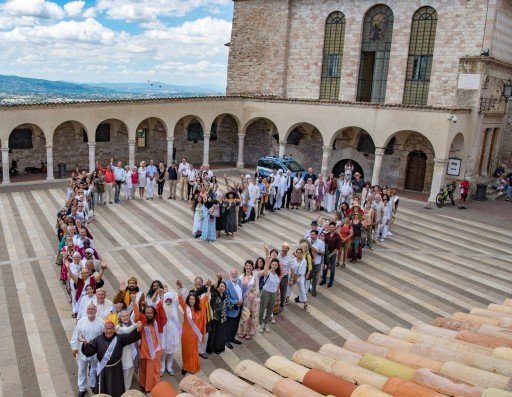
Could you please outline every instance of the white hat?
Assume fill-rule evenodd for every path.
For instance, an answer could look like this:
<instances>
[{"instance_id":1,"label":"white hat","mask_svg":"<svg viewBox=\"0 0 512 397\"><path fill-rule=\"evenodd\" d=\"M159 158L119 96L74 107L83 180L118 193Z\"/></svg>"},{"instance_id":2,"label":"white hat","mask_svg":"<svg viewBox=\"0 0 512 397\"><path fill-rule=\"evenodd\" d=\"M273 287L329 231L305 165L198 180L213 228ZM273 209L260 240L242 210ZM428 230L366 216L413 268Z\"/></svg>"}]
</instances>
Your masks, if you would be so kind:
<instances>
[{"instance_id":1,"label":"white hat","mask_svg":"<svg viewBox=\"0 0 512 397\"><path fill-rule=\"evenodd\" d=\"M284 170L280 169L279 168L278 173L283 173L283 171Z\"/></svg>"},{"instance_id":2,"label":"white hat","mask_svg":"<svg viewBox=\"0 0 512 397\"><path fill-rule=\"evenodd\" d=\"M89 253L94 254L94 250L92 248L88 248L84 251L87 253Z\"/></svg>"},{"instance_id":3,"label":"white hat","mask_svg":"<svg viewBox=\"0 0 512 397\"><path fill-rule=\"evenodd\" d=\"M250 174L247 174L245 177L245 179L250 179L251 178Z\"/></svg>"}]
</instances>

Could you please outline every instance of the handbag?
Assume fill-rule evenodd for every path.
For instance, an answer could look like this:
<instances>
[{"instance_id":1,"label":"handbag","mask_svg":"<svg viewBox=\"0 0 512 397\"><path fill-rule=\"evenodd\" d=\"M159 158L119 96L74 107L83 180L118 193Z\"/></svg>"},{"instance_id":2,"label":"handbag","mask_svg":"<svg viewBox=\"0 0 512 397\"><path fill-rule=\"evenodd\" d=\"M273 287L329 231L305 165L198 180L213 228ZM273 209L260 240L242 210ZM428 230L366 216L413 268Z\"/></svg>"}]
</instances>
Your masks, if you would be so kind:
<instances>
[{"instance_id":1,"label":"handbag","mask_svg":"<svg viewBox=\"0 0 512 397\"><path fill-rule=\"evenodd\" d=\"M250 317L251 313L249 307L245 307L245 305L241 313L240 321L243 322L247 321Z\"/></svg>"}]
</instances>

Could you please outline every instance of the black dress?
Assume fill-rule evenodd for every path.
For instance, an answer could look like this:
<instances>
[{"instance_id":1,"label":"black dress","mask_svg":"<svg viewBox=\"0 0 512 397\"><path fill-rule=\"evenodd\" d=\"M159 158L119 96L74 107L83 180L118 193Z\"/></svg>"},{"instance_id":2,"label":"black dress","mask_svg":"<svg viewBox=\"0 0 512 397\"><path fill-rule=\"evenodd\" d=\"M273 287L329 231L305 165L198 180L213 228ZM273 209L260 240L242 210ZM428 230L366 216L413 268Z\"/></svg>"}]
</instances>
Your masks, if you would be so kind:
<instances>
[{"instance_id":1,"label":"black dress","mask_svg":"<svg viewBox=\"0 0 512 397\"><path fill-rule=\"evenodd\" d=\"M227 211L228 203L226 202L222 202L219 206L219 216L216 221L216 229L217 231L221 231L225 229L226 228L227 216Z\"/></svg>"},{"instance_id":2,"label":"black dress","mask_svg":"<svg viewBox=\"0 0 512 397\"><path fill-rule=\"evenodd\" d=\"M97 379L98 393L102 393L107 394L113 397L120 397L125 391L123 369L121 360L123 351L123 347L139 340L140 336L139 331L135 329L131 333L125 334L117 335L117 342L109 361L100 374ZM103 332L90 342L82 345L82 352L86 357L90 357L97 353L98 362L100 363L114 337L108 339Z\"/></svg>"},{"instance_id":3,"label":"black dress","mask_svg":"<svg viewBox=\"0 0 512 397\"><path fill-rule=\"evenodd\" d=\"M208 338L206 352L210 353L214 352L219 353L225 350L227 323L226 311L227 303L228 302L226 292L221 296L217 289L211 289L211 295L210 306L212 310L212 319L210 323L211 327Z\"/></svg>"},{"instance_id":4,"label":"black dress","mask_svg":"<svg viewBox=\"0 0 512 397\"><path fill-rule=\"evenodd\" d=\"M226 218L226 224L225 229L226 233L233 233L237 231L237 227L238 223L237 224L236 207L236 203L234 202L230 202L232 203L228 203L228 206L226 210L227 215Z\"/></svg>"}]
</instances>

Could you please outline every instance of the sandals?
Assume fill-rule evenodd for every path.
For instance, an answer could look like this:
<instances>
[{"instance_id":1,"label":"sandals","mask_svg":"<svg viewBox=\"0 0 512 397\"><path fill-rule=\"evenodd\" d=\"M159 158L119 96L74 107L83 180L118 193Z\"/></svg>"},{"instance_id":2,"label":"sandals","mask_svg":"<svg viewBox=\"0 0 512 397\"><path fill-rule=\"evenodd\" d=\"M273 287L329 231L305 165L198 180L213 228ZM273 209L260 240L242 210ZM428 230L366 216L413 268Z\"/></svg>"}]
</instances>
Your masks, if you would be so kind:
<instances>
[{"instance_id":1,"label":"sandals","mask_svg":"<svg viewBox=\"0 0 512 397\"><path fill-rule=\"evenodd\" d=\"M341 266L342 268L346 268L346 264L344 263L342 263Z\"/></svg>"},{"instance_id":2,"label":"sandals","mask_svg":"<svg viewBox=\"0 0 512 397\"><path fill-rule=\"evenodd\" d=\"M339 267L340 265L340 264L338 261L336 264L336 267Z\"/></svg>"},{"instance_id":3,"label":"sandals","mask_svg":"<svg viewBox=\"0 0 512 397\"><path fill-rule=\"evenodd\" d=\"M308 313L308 307L307 303L305 303L303 308L306 313Z\"/></svg>"}]
</instances>

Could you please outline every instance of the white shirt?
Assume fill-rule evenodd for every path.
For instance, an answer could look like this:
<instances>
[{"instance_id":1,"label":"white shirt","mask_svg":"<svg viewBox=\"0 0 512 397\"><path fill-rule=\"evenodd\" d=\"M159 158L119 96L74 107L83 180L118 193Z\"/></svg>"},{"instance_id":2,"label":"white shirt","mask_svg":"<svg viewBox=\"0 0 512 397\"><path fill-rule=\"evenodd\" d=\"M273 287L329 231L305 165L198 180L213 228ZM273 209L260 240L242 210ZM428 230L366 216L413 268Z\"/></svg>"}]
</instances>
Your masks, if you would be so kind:
<instances>
[{"instance_id":1,"label":"white shirt","mask_svg":"<svg viewBox=\"0 0 512 397\"><path fill-rule=\"evenodd\" d=\"M296 267L295 271L298 277L298 280L296 281L304 281L305 276L307 271L307 263L306 259L303 258L299 263L296 258L295 263Z\"/></svg>"},{"instance_id":2,"label":"white shirt","mask_svg":"<svg viewBox=\"0 0 512 397\"><path fill-rule=\"evenodd\" d=\"M187 175L189 182L194 182L197 176L197 170L195 169L190 170L190 168L187 172Z\"/></svg>"},{"instance_id":3,"label":"white shirt","mask_svg":"<svg viewBox=\"0 0 512 397\"><path fill-rule=\"evenodd\" d=\"M242 290L240 286L238 285L237 281L233 282L230 278L230 281L236 292L239 300L242 300L243 298Z\"/></svg>"},{"instance_id":4,"label":"white shirt","mask_svg":"<svg viewBox=\"0 0 512 397\"><path fill-rule=\"evenodd\" d=\"M251 181L251 183L249 183L248 190L249 198L247 204L247 205L251 207L254 206L255 201L256 197L256 190L254 185Z\"/></svg>"},{"instance_id":5,"label":"white shirt","mask_svg":"<svg viewBox=\"0 0 512 397\"><path fill-rule=\"evenodd\" d=\"M273 274L270 272L266 275L268 276L263 276L265 281L262 289L270 293L276 293L278 288L280 284L280 280L278 275L277 274Z\"/></svg>"},{"instance_id":6,"label":"white shirt","mask_svg":"<svg viewBox=\"0 0 512 397\"><path fill-rule=\"evenodd\" d=\"M82 343L78 341L78 337L82 335L86 338L88 342L92 340L103 332L104 328L104 321L96 316L95 320L91 322L87 316L85 316L78 321L72 335L70 343L72 350L78 350L80 359L86 361L90 360L81 352Z\"/></svg>"},{"instance_id":7,"label":"white shirt","mask_svg":"<svg viewBox=\"0 0 512 397\"><path fill-rule=\"evenodd\" d=\"M178 169L178 173L182 176L187 176L189 169L189 165L188 163L182 164L184 163L180 163Z\"/></svg>"},{"instance_id":8,"label":"white shirt","mask_svg":"<svg viewBox=\"0 0 512 397\"><path fill-rule=\"evenodd\" d=\"M312 247L316 249L318 253L319 252L324 252L325 254L325 243L318 238L314 243L312 241ZM324 256L320 254L318 254L315 256L314 263L316 265L320 264L323 262L323 258Z\"/></svg>"},{"instance_id":9,"label":"white shirt","mask_svg":"<svg viewBox=\"0 0 512 397\"><path fill-rule=\"evenodd\" d=\"M291 268L293 269L293 265L295 261L292 255L286 255L284 258L280 253L277 258L282 266L283 274L283 276L288 276Z\"/></svg>"},{"instance_id":10,"label":"white shirt","mask_svg":"<svg viewBox=\"0 0 512 397\"><path fill-rule=\"evenodd\" d=\"M83 317L87 317L87 305L92 304L96 305L97 301L96 300L96 296L94 295L90 297L86 295L81 298L79 307L78 308L77 313L77 317L75 317L79 320Z\"/></svg>"},{"instance_id":11,"label":"white shirt","mask_svg":"<svg viewBox=\"0 0 512 397\"><path fill-rule=\"evenodd\" d=\"M96 298L95 304L97 308L97 310L96 317L100 318L104 320L110 313L112 309L113 303L113 302L107 299L105 299L103 304L99 304Z\"/></svg>"}]
</instances>

